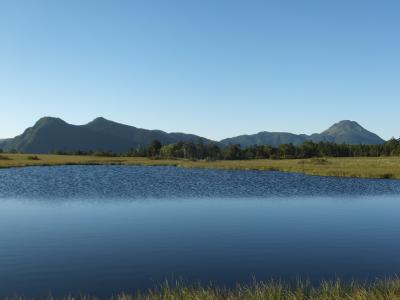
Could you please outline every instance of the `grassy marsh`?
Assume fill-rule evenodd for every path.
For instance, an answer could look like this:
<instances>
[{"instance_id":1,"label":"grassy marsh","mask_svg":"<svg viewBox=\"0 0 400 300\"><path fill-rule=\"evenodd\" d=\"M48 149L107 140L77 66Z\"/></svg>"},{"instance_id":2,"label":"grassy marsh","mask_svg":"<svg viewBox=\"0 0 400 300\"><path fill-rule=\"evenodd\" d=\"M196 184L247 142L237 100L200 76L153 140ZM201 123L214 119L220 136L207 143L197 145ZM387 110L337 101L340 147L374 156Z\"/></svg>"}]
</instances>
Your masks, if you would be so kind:
<instances>
[{"instance_id":1,"label":"grassy marsh","mask_svg":"<svg viewBox=\"0 0 400 300\"><path fill-rule=\"evenodd\" d=\"M271 170L302 173L312 175L348 177L371 178L400 179L400 157L366 157L344 158L322 158L300 159L272 160L266 159L244 160L199 161L183 160L178 160L152 159L136 157L109 157L87 156L59 155L43 155L15 154L3 153L0 162L0 168L35 166L74 165L132 165L155 166L171 166L193 168L208 168L227 169L250 170Z\"/></svg>"}]
</instances>

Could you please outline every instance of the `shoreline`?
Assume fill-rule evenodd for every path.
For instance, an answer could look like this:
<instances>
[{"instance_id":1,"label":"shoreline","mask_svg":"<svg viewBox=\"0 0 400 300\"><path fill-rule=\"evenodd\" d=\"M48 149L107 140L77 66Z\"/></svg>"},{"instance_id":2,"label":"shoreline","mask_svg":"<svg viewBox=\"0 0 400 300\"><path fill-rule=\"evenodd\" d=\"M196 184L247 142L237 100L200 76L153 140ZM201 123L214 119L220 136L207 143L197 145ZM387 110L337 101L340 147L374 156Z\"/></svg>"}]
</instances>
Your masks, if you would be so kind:
<instances>
[{"instance_id":1,"label":"shoreline","mask_svg":"<svg viewBox=\"0 0 400 300\"><path fill-rule=\"evenodd\" d=\"M201 168L235 170L246 170L277 171L319 176L347 177L356 178L383 179L400 179L400 157L365 157L343 158L329 158L294 159L276 160L265 159L245 160L229 160L207 161L203 160L193 161L189 160L155 159L151 159L143 157L109 157L87 156L61 155L39 154L20 154L0 153L0 169L6 168L73 165L113 165L136 166L170 166L188 168Z\"/></svg>"}]
</instances>

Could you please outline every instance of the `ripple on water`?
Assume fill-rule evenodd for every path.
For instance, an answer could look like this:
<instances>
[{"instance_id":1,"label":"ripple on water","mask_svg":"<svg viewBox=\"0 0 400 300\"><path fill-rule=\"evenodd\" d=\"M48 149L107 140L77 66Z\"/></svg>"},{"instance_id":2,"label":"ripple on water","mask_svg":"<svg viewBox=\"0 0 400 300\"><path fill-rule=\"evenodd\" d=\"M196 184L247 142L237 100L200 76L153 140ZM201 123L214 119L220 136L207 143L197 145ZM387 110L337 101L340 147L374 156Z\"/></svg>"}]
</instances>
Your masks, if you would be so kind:
<instances>
[{"instance_id":1,"label":"ripple on water","mask_svg":"<svg viewBox=\"0 0 400 300\"><path fill-rule=\"evenodd\" d=\"M344 196L394 194L400 193L400 181L395 180L363 179L314 176L292 173L264 171L220 170L206 169L191 169L171 167L112 166L111 166L61 166L57 167L35 167L8 169L0 170L0 198L7 198L131 198L164 198L253 197L324 196Z\"/></svg>"}]
</instances>

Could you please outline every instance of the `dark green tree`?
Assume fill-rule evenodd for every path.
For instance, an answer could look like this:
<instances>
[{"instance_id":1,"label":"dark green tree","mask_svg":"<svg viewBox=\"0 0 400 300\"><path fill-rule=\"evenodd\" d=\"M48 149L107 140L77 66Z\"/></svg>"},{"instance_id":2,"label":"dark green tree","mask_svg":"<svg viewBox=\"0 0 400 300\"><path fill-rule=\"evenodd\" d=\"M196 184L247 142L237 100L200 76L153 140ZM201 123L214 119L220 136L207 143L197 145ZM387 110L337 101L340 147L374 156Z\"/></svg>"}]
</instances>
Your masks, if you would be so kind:
<instances>
[{"instance_id":1,"label":"dark green tree","mask_svg":"<svg viewBox=\"0 0 400 300\"><path fill-rule=\"evenodd\" d=\"M150 144L148 148L148 156L152 157L156 157L160 155L160 150L162 146L161 142L157 140L153 140Z\"/></svg>"},{"instance_id":2,"label":"dark green tree","mask_svg":"<svg viewBox=\"0 0 400 300\"><path fill-rule=\"evenodd\" d=\"M221 150L216 144L212 143L211 143L207 145L207 156L206 158L210 160L217 160L221 158Z\"/></svg>"},{"instance_id":3,"label":"dark green tree","mask_svg":"<svg viewBox=\"0 0 400 300\"><path fill-rule=\"evenodd\" d=\"M183 143L183 152L184 158L189 159L196 159L197 157L197 150L196 146L193 142Z\"/></svg>"},{"instance_id":4,"label":"dark green tree","mask_svg":"<svg viewBox=\"0 0 400 300\"><path fill-rule=\"evenodd\" d=\"M242 152L239 144L233 144L235 145L230 145L225 148L222 152L222 155L224 159L229 160L237 160L242 159Z\"/></svg>"},{"instance_id":5,"label":"dark green tree","mask_svg":"<svg viewBox=\"0 0 400 300\"><path fill-rule=\"evenodd\" d=\"M280 145L278 149L279 157L285 159L289 159L296 158L296 149L294 145L290 143L291 144L284 144Z\"/></svg>"},{"instance_id":6,"label":"dark green tree","mask_svg":"<svg viewBox=\"0 0 400 300\"><path fill-rule=\"evenodd\" d=\"M299 154L300 158L308 158L315 157L319 156L318 145L310 141L307 141L300 145L299 150Z\"/></svg>"}]
</instances>

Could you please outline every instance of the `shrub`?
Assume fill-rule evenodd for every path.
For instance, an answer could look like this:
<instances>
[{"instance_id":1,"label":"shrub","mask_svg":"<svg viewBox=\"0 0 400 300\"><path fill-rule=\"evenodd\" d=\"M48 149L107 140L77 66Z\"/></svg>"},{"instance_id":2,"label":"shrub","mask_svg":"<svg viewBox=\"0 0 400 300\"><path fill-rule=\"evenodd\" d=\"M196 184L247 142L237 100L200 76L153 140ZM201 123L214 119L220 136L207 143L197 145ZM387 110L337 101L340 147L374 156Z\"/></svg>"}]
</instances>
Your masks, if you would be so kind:
<instances>
[{"instance_id":1,"label":"shrub","mask_svg":"<svg viewBox=\"0 0 400 300\"><path fill-rule=\"evenodd\" d=\"M28 156L27 159L30 160L39 160L41 159L37 156Z\"/></svg>"},{"instance_id":2,"label":"shrub","mask_svg":"<svg viewBox=\"0 0 400 300\"><path fill-rule=\"evenodd\" d=\"M318 165L324 165L329 163L329 161L327 159L323 158L313 158L309 161L313 164Z\"/></svg>"},{"instance_id":3,"label":"shrub","mask_svg":"<svg viewBox=\"0 0 400 300\"><path fill-rule=\"evenodd\" d=\"M390 173L385 173L381 175L380 178L383 179L393 179L395 177L394 174Z\"/></svg>"},{"instance_id":4,"label":"shrub","mask_svg":"<svg viewBox=\"0 0 400 300\"><path fill-rule=\"evenodd\" d=\"M117 155L110 151L97 151L99 152L94 152L93 154L94 156L103 157L114 157Z\"/></svg>"}]
</instances>

